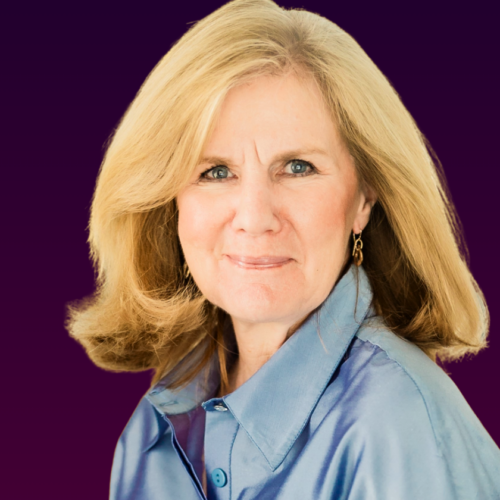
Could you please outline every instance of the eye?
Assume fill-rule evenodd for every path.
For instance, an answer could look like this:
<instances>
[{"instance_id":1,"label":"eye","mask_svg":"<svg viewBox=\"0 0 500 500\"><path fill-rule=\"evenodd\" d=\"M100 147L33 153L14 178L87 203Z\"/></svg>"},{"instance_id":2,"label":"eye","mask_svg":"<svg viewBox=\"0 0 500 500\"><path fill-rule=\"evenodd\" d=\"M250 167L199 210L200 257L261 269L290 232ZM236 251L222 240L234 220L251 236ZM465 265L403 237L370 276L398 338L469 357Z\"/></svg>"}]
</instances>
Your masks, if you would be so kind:
<instances>
[{"instance_id":1,"label":"eye","mask_svg":"<svg viewBox=\"0 0 500 500\"><path fill-rule=\"evenodd\" d=\"M207 180L223 180L235 176L232 174L227 166L218 165L213 167L212 167L202 173L200 177Z\"/></svg>"},{"instance_id":2,"label":"eye","mask_svg":"<svg viewBox=\"0 0 500 500\"><path fill-rule=\"evenodd\" d=\"M308 162L301 160L292 160L285 166L284 171L286 174L298 176L309 175L315 171L314 167Z\"/></svg>"}]
</instances>

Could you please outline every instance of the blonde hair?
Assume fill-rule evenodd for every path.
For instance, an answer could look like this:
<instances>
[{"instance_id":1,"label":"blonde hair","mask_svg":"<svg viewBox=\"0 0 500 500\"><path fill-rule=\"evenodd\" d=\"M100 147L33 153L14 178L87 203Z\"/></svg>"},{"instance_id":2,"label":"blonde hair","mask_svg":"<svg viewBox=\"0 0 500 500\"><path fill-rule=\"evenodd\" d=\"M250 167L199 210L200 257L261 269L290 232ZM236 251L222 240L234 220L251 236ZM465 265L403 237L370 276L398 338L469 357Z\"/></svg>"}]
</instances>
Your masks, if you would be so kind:
<instances>
[{"instance_id":1,"label":"blonde hair","mask_svg":"<svg viewBox=\"0 0 500 500\"><path fill-rule=\"evenodd\" d=\"M489 318L484 298L466 264L466 251L457 217L448 194L441 166L392 86L354 39L329 20L305 10L284 10L270 0L233 0L197 23L180 39L151 72L125 114L110 143L99 173L91 210L89 242L98 280L95 296L68 305L67 329L86 349L92 360L102 368L118 371L156 370L155 380L170 373L170 387L182 386L205 366L214 353L218 351L222 383L228 384L222 327L226 314L207 301L183 270L184 260L178 239L176 197L191 176L213 127L225 95L232 88L259 75L282 75L292 68L302 69L316 80L346 145L354 159L359 179L373 187L379 196L363 234L365 259L363 264L373 288L375 308L393 332L421 347L432 359L452 360L485 347Z\"/></svg>"}]
</instances>

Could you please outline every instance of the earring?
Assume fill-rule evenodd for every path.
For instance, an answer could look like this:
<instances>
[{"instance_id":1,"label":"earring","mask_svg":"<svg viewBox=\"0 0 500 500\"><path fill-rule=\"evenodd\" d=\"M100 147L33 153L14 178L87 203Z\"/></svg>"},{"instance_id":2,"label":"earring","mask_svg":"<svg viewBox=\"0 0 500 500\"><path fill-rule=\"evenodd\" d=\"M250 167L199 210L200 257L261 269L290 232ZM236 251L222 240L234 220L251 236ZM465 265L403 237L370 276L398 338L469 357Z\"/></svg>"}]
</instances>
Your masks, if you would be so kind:
<instances>
[{"instance_id":1,"label":"earring","mask_svg":"<svg viewBox=\"0 0 500 500\"><path fill-rule=\"evenodd\" d=\"M191 274L190 271L186 262L184 262L183 266L184 276L187 280Z\"/></svg>"},{"instance_id":2,"label":"earring","mask_svg":"<svg viewBox=\"0 0 500 500\"><path fill-rule=\"evenodd\" d=\"M362 250L363 246L363 242L361 239L362 230L361 229L359 235L355 235L353 231L353 235L354 245L352 254L354 258L353 259L354 263L356 266L360 266L363 260L363 255Z\"/></svg>"}]
</instances>

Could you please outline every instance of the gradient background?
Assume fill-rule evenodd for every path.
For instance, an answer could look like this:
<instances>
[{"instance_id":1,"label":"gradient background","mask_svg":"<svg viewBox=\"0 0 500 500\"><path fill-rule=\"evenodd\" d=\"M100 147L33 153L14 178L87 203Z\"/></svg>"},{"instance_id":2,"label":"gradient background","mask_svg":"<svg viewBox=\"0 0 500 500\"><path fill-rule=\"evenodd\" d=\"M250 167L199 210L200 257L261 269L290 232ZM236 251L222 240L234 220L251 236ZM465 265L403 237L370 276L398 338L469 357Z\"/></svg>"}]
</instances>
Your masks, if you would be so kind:
<instances>
[{"instance_id":1,"label":"gradient background","mask_svg":"<svg viewBox=\"0 0 500 500\"><path fill-rule=\"evenodd\" d=\"M98 500L107 498L110 471L115 443L148 385L150 374L111 374L94 367L81 348L64 330L65 303L93 292L93 272L89 263L86 231L90 202L105 142L150 70L192 23L206 16L224 2L205 0L201 2L19 2L16 7L3 8L3 99L2 170L3 234L8 235L2 244L4 285L2 342L3 404L2 470L8 472L0 483L0 497L10 500L34 498ZM489 349L472 359L448 366L454 380L492 437L500 444L498 285L498 129L498 28L492 2L398 2L397 6L382 2L296 0L279 3L287 7L302 7L330 18L354 37L389 78L442 161L469 246L471 269L487 298L492 317Z\"/></svg>"}]
</instances>

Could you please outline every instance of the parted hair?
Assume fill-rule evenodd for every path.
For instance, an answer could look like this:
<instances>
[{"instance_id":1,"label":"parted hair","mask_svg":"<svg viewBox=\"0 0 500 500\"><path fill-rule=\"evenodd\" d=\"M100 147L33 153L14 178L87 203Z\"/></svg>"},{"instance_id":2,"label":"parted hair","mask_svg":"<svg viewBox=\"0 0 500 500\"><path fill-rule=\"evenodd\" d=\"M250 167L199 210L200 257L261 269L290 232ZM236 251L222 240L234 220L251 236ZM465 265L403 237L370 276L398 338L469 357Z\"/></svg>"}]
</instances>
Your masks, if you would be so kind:
<instances>
[{"instance_id":1,"label":"parted hair","mask_svg":"<svg viewBox=\"0 0 500 500\"><path fill-rule=\"evenodd\" d=\"M222 326L227 314L205 299L190 276L185 274L184 259L178 236L176 197L189 180L214 127L222 102L230 89L260 75L282 75L296 67L315 78L344 143L353 158L359 180L373 187L379 196L364 232L364 267L373 289L375 310L395 334L416 344L433 359L453 360L485 347L490 318L484 297L468 267L466 246L440 163L391 84L353 38L328 19L302 9L285 10L270 0L232 0L194 25L173 46L150 73L113 134L103 159L92 201L88 240L96 273L96 292L90 297L68 304L67 329L99 367L115 371L155 370L154 382L170 373L170 387L178 387L190 381L218 353L222 383L228 383Z\"/></svg>"}]
</instances>

